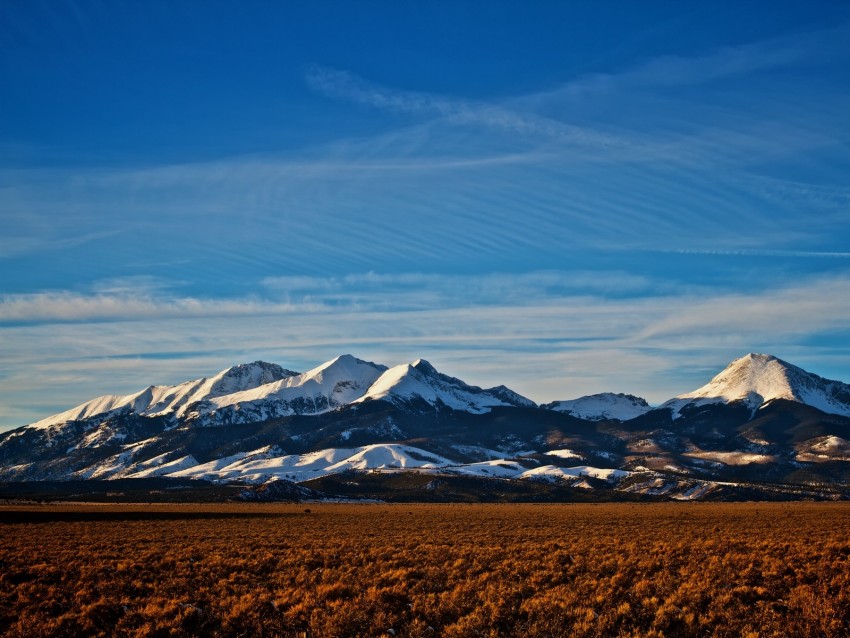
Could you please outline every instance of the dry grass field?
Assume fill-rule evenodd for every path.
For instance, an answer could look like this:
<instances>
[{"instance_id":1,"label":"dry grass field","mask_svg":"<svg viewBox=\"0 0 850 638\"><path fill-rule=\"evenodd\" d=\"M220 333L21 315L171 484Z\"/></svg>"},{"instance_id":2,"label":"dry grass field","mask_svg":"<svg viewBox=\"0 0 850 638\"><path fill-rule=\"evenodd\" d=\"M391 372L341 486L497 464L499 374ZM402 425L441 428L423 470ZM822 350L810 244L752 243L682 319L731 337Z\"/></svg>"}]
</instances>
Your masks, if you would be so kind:
<instances>
[{"instance_id":1,"label":"dry grass field","mask_svg":"<svg viewBox=\"0 0 850 638\"><path fill-rule=\"evenodd\" d=\"M819 636L850 636L850 506L839 504L670 504L532 505L117 505L6 506L0 509L0 631L9 636L351 636Z\"/></svg>"}]
</instances>

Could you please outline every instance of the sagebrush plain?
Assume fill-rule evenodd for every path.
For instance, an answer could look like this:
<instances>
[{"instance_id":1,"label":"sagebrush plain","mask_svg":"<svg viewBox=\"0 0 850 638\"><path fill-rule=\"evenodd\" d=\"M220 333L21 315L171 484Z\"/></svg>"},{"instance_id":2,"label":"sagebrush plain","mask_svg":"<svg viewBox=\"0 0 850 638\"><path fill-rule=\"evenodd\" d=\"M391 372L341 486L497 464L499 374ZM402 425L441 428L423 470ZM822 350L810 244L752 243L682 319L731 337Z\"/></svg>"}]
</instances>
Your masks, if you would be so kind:
<instances>
[{"instance_id":1,"label":"sagebrush plain","mask_svg":"<svg viewBox=\"0 0 850 638\"><path fill-rule=\"evenodd\" d=\"M809 503L529 505L397 505L320 503L305 505L23 505L0 507L0 627L6 636L328 636L726 636L846 636L850 630L850 505Z\"/></svg>"}]
</instances>

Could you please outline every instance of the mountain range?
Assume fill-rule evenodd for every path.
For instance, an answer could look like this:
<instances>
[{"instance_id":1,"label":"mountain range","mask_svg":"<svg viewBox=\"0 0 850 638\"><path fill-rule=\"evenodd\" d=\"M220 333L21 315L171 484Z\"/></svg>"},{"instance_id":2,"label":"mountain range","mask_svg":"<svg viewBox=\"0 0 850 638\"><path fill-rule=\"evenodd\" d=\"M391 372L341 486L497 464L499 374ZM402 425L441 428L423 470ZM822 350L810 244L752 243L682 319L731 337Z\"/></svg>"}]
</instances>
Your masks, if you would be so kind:
<instances>
[{"instance_id":1,"label":"mountain range","mask_svg":"<svg viewBox=\"0 0 850 638\"><path fill-rule=\"evenodd\" d=\"M704 386L655 406L630 394L606 393L539 405L504 386L483 389L440 372L424 359L391 368L345 354L302 374L262 361L234 366L212 376L169 386L151 386L128 396L101 396L69 410L0 435L0 480L4 482L158 480L243 486L246 498L292 497L297 494L415 500L453 500L457 498L491 500L509 492L529 499L614 498L844 498L850 495L850 385L825 379L768 354L749 354L732 362Z\"/></svg>"}]
</instances>

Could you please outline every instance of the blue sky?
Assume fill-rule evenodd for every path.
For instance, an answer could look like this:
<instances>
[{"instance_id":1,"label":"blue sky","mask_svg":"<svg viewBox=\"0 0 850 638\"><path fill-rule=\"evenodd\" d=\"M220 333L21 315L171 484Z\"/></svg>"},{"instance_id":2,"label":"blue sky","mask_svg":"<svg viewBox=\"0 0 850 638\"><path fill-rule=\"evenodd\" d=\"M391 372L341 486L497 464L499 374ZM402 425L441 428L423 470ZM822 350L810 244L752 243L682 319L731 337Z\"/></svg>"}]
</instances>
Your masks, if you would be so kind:
<instances>
[{"instance_id":1,"label":"blue sky","mask_svg":"<svg viewBox=\"0 0 850 638\"><path fill-rule=\"evenodd\" d=\"M701 385L727 362L749 351L769 352L822 375L850 382L850 6L844 3L429 2L10 2L0 6L0 428L19 426L97 396L208 375L230 365L261 358L304 370L344 352L391 365L424 357L443 371L479 385L505 384L540 402L607 390L637 393L656 403Z\"/></svg>"}]
</instances>

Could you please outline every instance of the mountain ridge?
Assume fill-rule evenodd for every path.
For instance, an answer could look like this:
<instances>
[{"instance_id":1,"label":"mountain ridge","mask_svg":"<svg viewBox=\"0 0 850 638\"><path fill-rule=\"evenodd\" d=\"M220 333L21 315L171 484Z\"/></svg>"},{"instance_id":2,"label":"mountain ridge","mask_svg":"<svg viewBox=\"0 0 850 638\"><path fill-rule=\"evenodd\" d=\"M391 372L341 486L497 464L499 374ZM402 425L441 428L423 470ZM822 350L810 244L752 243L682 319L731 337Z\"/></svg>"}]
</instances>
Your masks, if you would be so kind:
<instances>
[{"instance_id":1,"label":"mountain ridge","mask_svg":"<svg viewBox=\"0 0 850 638\"><path fill-rule=\"evenodd\" d=\"M277 364L260 361L232 366L214 375L169 386L151 386L130 395L103 395L65 411L24 426L43 428L123 410L146 416L186 416L195 423L208 417L211 422L232 423L306 413L316 414L346 405L379 399L404 402L415 397L450 408L479 412L506 405L533 407L538 404L503 385L484 389L440 372L424 359L392 367L374 363L346 353L303 373L294 372ZM818 376L771 355L750 353L733 361L707 384L691 392L677 396L653 407L640 397L630 394L606 392L542 404L543 408L567 413L583 419L627 421L654 410L669 409L676 419L686 406L742 402L754 411L764 404L777 399L787 399L815 407L827 413L850 416L850 385ZM257 409L258 402L269 401L270 409ZM220 410L222 417L209 417Z\"/></svg>"},{"instance_id":2,"label":"mountain ridge","mask_svg":"<svg viewBox=\"0 0 850 638\"><path fill-rule=\"evenodd\" d=\"M131 395L102 397L0 436L0 481L157 479L194 480L257 485L280 480L317 486L319 480L338 474L413 472L426 475L568 484L571 488L675 498L707 498L712 494L793 494L827 489L850 498L850 399L850 385L822 378L770 355L749 354L732 362L706 385L654 407L635 395L608 393L539 405L503 386L484 389L442 373L424 359L392 367L343 355L301 374L264 361L234 366L212 376L169 386L151 386Z\"/></svg>"},{"instance_id":3,"label":"mountain ridge","mask_svg":"<svg viewBox=\"0 0 850 638\"><path fill-rule=\"evenodd\" d=\"M129 408L133 412L154 416L169 412L175 412L179 415L185 411L186 406L210 397L215 397L264 385L273 381L297 375L298 373L283 368L276 364L259 361L247 364L238 364L221 371L212 377L186 381L176 385L164 386L151 385L140 391L127 395L103 395L63 412L50 416L28 425L27 427L44 428L70 421L83 419L118 410Z\"/></svg>"}]
</instances>

